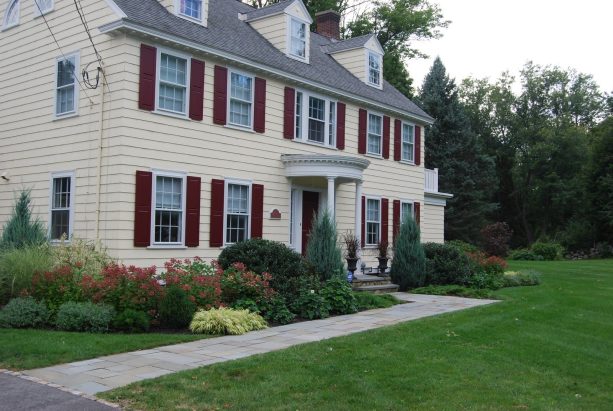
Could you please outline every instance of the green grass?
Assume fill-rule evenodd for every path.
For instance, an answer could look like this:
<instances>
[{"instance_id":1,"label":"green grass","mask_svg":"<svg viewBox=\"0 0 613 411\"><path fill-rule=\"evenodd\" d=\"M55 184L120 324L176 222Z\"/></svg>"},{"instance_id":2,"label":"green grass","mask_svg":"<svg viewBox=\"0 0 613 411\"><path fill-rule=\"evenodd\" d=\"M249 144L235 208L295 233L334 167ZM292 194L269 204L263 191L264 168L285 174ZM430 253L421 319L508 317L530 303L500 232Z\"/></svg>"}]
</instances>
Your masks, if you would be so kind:
<instances>
[{"instance_id":1,"label":"green grass","mask_svg":"<svg viewBox=\"0 0 613 411\"><path fill-rule=\"evenodd\" d=\"M366 292L354 292L354 294L359 311L363 311L372 309L383 308L388 308L394 305L402 303L397 298L391 295L387 294L373 294Z\"/></svg>"},{"instance_id":2,"label":"green grass","mask_svg":"<svg viewBox=\"0 0 613 411\"><path fill-rule=\"evenodd\" d=\"M429 285L431 286L422 287L410 290L410 293L434 295L442 295L457 296L469 298L480 298L482 299L495 298L495 294L492 290L486 289L479 289L461 286L459 285Z\"/></svg>"},{"instance_id":3,"label":"green grass","mask_svg":"<svg viewBox=\"0 0 613 411\"><path fill-rule=\"evenodd\" d=\"M37 368L57 364L93 358L100 356L143 349L206 338L202 336L187 334L98 334L52 331L48 330L30 330L0 329L0 368L4 368L16 370Z\"/></svg>"},{"instance_id":4,"label":"green grass","mask_svg":"<svg viewBox=\"0 0 613 411\"><path fill-rule=\"evenodd\" d=\"M408 409L455 410L459 409L610 410L613 402L613 260L570 262L511 262L511 269L534 268L544 274L540 286L507 288L496 293L505 301L496 304L424 319L340 338L290 348L285 350L192 370L142 382L102 394L103 398L117 402L129 409L330 410L403 410Z\"/></svg>"}]
</instances>

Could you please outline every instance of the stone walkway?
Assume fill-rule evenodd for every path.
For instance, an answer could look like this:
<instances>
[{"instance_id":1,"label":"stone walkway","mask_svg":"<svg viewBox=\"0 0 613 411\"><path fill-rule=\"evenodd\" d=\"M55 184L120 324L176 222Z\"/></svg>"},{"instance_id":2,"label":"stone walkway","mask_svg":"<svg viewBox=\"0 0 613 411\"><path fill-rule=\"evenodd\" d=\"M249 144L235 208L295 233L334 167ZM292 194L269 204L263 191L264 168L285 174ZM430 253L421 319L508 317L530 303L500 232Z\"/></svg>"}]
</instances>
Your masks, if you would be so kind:
<instances>
[{"instance_id":1,"label":"stone walkway","mask_svg":"<svg viewBox=\"0 0 613 411\"><path fill-rule=\"evenodd\" d=\"M379 309L325 319L291 324L248 333L240 336L225 336L115 355L27 371L22 373L86 394L93 394L129 384L134 382L180 371L282 349L295 345L342 336L425 317L493 303L495 300L480 300L455 297L394 293L395 297L411 303L396 305L386 309Z\"/></svg>"}]
</instances>

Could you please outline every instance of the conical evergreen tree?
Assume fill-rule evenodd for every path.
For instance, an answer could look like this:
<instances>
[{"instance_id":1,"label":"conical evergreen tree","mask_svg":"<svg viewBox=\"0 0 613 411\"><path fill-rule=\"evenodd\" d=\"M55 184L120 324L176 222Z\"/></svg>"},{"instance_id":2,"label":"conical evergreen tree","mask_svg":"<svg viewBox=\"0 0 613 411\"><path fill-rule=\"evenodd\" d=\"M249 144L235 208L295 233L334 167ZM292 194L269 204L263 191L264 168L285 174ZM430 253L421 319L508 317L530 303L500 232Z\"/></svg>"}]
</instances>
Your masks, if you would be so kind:
<instances>
[{"instance_id":1,"label":"conical evergreen tree","mask_svg":"<svg viewBox=\"0 0 613 411\"><path fill-rule=\"evenodd\" d=\"M0 249L13 248L22 248L28 245L38 245L46 242L46 236L43 224L37 219L32 219L30 190L23 190L18 198L12 215L8 222L4 225L2 232L2 236L0 240Z\"/></svg>"},{"instance_id":2,"label":"conical evergreen tree","mask_svg":"<svg viewBox=\"0 0 613 411\"><path fill-rule=\"evenodd\" d=\"M409 288L422 286L425 282L426 270L425 263L426 265L425 253L420 241L420 229L413 218L407 216L402 223L394 246L394 256L390 273L392 281L399 286L399 291L405 291Z\"/></svg>"},{"instance_id":3,"label":"conical evergreen tree","mask_svg":"<svg viewBox=\"0 0 613 411\"><path fill-rule=\"evenodd\" d=\"M496 184L495 167L493 159L485 154L475 134L471 131L468 119L459 100L454 80L450 79L441 60L437 57L422 86L419 101L423 109L435 119L435 123L428 129L425 138L425 167L439 169L439 191L451 193L455 196L449 201L445 211L445 239L459 239L474 243L479 240L479 231L488 222L488 218L497 205L490 200Z\"/></svg>"},{"instance_id":4,"label":"conical evergreen tree","mask_svg":"<svg viewBox=\"0 0 613 411\"><path fill-rule=\"evenodd\" d=\"M336 225L333 219L325 209L319 213L313 221L307 246L306 254L306 258L312 265L323 281L338 276L343 276L344 266L342 258L342 254L337 242L337 234Z\"/></svg>"}]
</instances>

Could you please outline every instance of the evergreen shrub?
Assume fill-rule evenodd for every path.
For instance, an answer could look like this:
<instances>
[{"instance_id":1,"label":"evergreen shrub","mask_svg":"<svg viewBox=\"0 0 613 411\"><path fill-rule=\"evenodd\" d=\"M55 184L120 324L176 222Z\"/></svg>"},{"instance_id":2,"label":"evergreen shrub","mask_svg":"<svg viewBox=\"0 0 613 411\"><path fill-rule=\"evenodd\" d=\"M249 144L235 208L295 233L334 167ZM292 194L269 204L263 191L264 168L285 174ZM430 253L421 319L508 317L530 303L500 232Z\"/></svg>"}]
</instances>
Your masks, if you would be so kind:
<instances>
[{"instance_id":1,"label":"evergreen shrub","mask_svg":"<svg viewBox=\"0 0 613 411\"><path fill-rule=\"evenodd\" d=\"M8 221L4 225L0 239L0 249L21 248L28 246L44 244L47 240L47 235L43 224L38 218L32 218L30 190L25 190L21 192L15 204L12 214Z\"/></svg>"},{"instance_id":2,"label":"evergreen shrub","mask_svg":"<svg viewBox=\"0 0 613 411\"><path fill-rule=\"evenodd\" d=\"M474 270L474 265L466 254L455 247L447 244L427 243L423 245L426 258L426 278L425 285L447 285L452 284L465 285L472 274Z\"/></svg>"},{"instance_id":3,"label":"evergreen shrub","mask_svg":"<svg viewBox=\"0 0 613 411\"><path fill-rule=\"evenodd\" d=\"M131 309L126 309L115 317L112 323L112 327L117 330L131 333L140 332L146 332L149 330L150 324L149 316L144 312Z\"/></svg>"},{"instance_id":4,"label":"evergreen shrub","mask_svg":"<svg viewBox=\"0 0 613 411\"><path fill-rule=\"evenodd\" d=\"M344 277L344 265L342 257L342 253L337 241L337 234L336 225L332 217L327 210L322 210L313 221L306 250L306 258L320 278L323 281L336 277Z\"/></svg>"},{"instance_id":5,"label":"evergreen shrub","mask_svg":"<svg viewBox=\"0 0 613 411\"><path fill-rule=\"evenodd\" d=\"M401 225L394 247L394 254L390 273L392 281L399 286L399 291L405 291L409 288L422 286L426 279L426 261L423 247L420 241L420 230L413 218L405 218Z\"/></svg>"},{"instance_id":6,"label":"evergreen shrub","mask_svg":"<svg viewBox=\"0 0 613 411\"><path fill-rule=\"evenodd\" d=\"M100 304L96 304L89 302L68 302L61 305L57 313L56 321L56 325L58 329L65 331L104 332L109 331L109 326L114 316L114 311L111 306Z\"/></svg>"},{"instance_id":7,"label":"evergreen shrub","mask_svg":"<svg viewBox=\"0 0 613 411\"><path fill-rule=\"evenodd\" d=\"M196 304L189 299L187 293L182 289L177 286L170 286L166 291L166 293L160 304L159 316L161 325L173 329L179 329L186 328L190 323L196 310Z\"/></svg>"},{"instance_id":8,"label":"evergreen shrub","mask_svg":"<svg viewBox=\"0 0 613 411\"><path fill-rule=\"evenodd\" d=\"M0 327L11 328L36 328L43 327L48 323L50 315L48 310L44 304L36 301L31 297L25 298L17 298L13 299L4 307L0 311Z\"/></svg>"}]
</instances>

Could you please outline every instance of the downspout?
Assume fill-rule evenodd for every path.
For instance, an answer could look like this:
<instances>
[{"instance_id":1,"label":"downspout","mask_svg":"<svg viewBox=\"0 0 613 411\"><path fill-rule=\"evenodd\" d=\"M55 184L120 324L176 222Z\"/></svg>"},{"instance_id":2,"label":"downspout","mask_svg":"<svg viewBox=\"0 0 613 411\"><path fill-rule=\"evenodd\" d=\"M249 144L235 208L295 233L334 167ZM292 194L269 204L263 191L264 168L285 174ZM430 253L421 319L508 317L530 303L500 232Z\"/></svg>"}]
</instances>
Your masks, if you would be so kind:
<instances>
[{"instance_id":1,"label":"downspout","mask_svg":"<svg viewBox=\"0 0 613 411\"><path fill-rule=\"evenodd\" d=\"M103 128L104 113L105 86L107 86L106 78L103 67L102 70L102 84L100 94L100 108L99 127L97 147L97 162L96 185L96 213L95 236L96 243L98 243L100 239L100 216L101 212L100 208L101 200L101 175L103 142L103 138L104 126Z\"/></svg>"}]
</instances>

